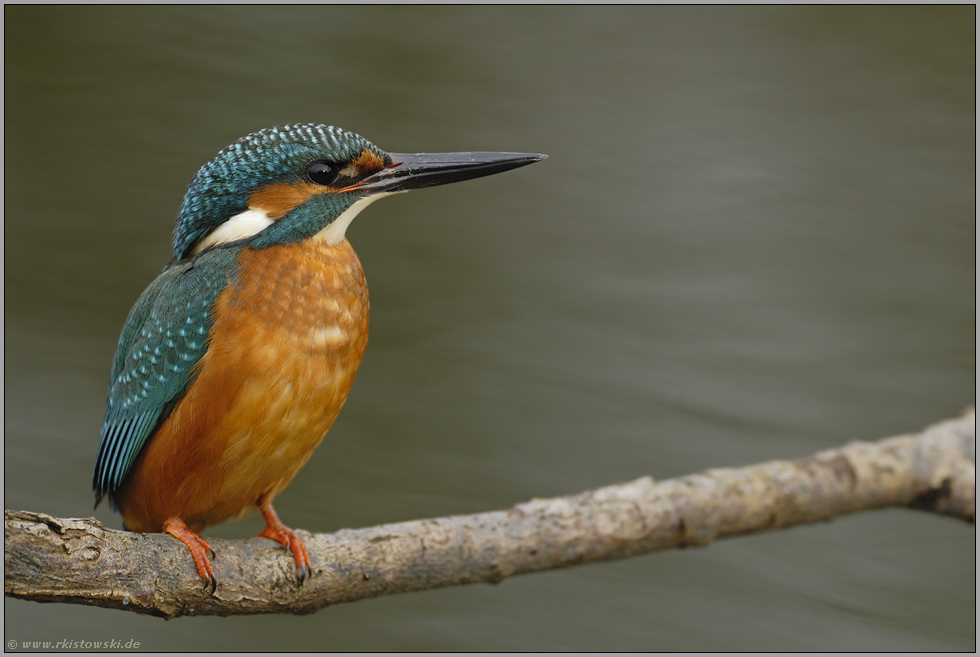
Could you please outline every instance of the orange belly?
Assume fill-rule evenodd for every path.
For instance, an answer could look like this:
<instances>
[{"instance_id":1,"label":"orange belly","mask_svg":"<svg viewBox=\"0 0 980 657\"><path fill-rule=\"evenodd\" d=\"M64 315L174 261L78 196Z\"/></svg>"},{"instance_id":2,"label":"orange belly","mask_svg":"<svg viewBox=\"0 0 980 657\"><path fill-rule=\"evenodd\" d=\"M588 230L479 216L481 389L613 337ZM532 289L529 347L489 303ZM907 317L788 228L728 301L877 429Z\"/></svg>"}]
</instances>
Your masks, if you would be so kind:
<instances>
[{"instance_id":1,"label":"orange belly","mask_svg":"<svg viewBox=\"0 0 980 657\"><path fill-rule=\"evenodd\" d=\"M314 241L259 250L244 249L239 256L240 270L237 278L217 299L208 349L198 364L198 377L143 450L117 496L125 524L131 531L156 532L171 518L180 517L194 533L251 510L261 497L271 502L303 466L338 416L351 388L367 344L369 311L368 292L360 262L347 240L333 246Z\"/></svg>"}]
</instances>

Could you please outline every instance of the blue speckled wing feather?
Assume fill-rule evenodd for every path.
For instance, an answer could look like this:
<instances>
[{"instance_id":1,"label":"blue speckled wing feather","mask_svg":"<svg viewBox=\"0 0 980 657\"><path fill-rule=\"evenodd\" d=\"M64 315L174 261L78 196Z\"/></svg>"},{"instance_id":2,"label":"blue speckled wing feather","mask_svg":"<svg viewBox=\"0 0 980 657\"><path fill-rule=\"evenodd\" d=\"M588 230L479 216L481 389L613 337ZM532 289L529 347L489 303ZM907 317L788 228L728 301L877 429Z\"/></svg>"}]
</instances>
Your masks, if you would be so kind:
<instances>
[{"instance_id":1,"label":"blue speckled wing feather","mask_svg":"<svg viewBox=\"0 0 980 657\"><path fill-rule=\"evenodd\" d=\"M195 367L207 349L208 335L213 322L213 304L233 273L236 249L216 249L187 262L176 264L166 269L143 293L130 313L119 341L111 375L107 406L93 478L97 504L107 494L114 509L113 492L120 487L140 452L158 425L167 418L196 376Z\"/></svg>"}]
</instances>

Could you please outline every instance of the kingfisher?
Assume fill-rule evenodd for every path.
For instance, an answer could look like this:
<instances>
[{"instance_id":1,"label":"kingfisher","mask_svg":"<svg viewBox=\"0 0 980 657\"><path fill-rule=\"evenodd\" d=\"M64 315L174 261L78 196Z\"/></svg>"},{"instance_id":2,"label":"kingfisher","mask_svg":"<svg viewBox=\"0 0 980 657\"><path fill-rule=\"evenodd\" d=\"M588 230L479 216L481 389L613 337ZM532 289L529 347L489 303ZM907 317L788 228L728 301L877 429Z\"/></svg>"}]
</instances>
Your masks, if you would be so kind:
<instances>
[{"instance_id":1,"label":"kingfisher","mask_svg":"<svg viewBox=\"0 0 980 657\"><path fill-rule=\"evenodd\" d=\"M173 237L173 258L137 300L125 323L112 366L105 416L93 476L96 505L106 496L128 531L169 533L188 547L199 576L215 591L214 552L201 534L204 529L257 509L267 524L259 536L272 539L293 553L300 586L312 573L309 553L299 535L280 521L272 502L301 469L336 420L353 385L368 339L369 297L362 265L344 234L354 217L374 200L396 193L486 176L530 164L547 157L543 154L486 152L389 154L355 133L322 124L303 123L267 128L244 137L222 150L196 173L183 200Z\"/></svg>"}]
</instances>

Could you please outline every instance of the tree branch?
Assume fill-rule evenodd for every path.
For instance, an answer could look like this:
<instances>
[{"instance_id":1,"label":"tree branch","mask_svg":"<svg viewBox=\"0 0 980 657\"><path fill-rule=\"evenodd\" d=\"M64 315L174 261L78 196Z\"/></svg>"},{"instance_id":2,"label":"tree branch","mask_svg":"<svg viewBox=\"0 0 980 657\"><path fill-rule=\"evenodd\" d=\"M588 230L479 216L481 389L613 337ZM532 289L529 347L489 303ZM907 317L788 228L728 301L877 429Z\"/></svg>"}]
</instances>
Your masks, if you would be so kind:
<instances>
[{"instance_id":1,"label":"tree branch","mask_svg":"<svg viewBox=\"0 0 980 657\"><path fill-rule=\"evenodd\" d=\"M227 540L208 538L217 555L214 563L219 586L213 596L198 576L185 547L169 535L128 533L108 529L94 519L63 519L27 511L5 511L5 595L29 600L95 605L166 617L268 613L310 613L327 605L390 594L479 582L497 583L513 575L617 559L670 548L707 545L717 539L816 522L859 511L887 507L912 507L975 523L975 412L971 407L959 418L939 423L920 433L868 443L858 442L793 461L774 461L744 468L714 470L657 483L648 477L567 497L531 501L503 511L400 523L330 534L302 534L311 554L314 577L297 588L294 560L287 550L267 539Z\"/></svg>"}]
</instances>

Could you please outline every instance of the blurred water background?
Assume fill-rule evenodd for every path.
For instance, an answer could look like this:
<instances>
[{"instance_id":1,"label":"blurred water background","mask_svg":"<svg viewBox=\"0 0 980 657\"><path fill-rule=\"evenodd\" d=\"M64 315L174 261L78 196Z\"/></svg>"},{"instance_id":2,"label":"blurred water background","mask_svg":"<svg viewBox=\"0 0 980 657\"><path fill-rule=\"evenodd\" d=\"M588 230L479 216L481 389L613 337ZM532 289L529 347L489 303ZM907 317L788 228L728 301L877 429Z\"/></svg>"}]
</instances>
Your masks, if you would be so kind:
<instances>
[{"instance_id":1,"label":"blurred water background","mask_svg":"<svg viewBox=\"0 0 980 657\"><path fill-rule=\"evenodd\" d=\"M170 235L184 189L196 170L226 144L259 128L301 120L341 125L392 151L543 151L550 159L508 174L387 199L361 214L347 234L364 263L372 295L371 340L351 398L328 438L276 505L285 523L314 531L499 509L536 497L569 494L646 475L661 479L713 468L802 456L846 442L912 431L960 412L975 396L975 7L473 7L147 7L7 7L5 17L5 434L5 507L69 516L92 516L91 475L112 355L128 308L170 257ZM5 600L5 637L18 640L136 639L147 650L975 650L975 528L915 511L888 510L691 549L471 586L383 598L325 609L312 616L157 619L101 609ZM255 535L263 523L256 518L208 530L228 538ZM117 529L120 521L103 506L94 515Z\"/></svg>"}]
</instances>

